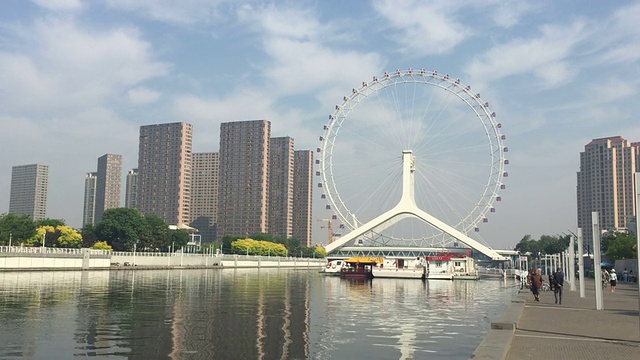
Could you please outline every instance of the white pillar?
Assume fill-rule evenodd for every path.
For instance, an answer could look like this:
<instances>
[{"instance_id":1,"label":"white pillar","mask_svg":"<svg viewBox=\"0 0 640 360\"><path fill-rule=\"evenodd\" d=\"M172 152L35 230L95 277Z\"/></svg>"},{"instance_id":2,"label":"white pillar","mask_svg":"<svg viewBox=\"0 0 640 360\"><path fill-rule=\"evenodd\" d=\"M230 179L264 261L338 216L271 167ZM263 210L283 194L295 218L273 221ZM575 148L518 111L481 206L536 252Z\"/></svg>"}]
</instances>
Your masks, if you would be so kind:
<instances>
[{"instance_id":1,"label":"white pillar","mask_svg":"<svg viewBox=\"0 0 640 360\"><path fill-rule=\"evenodd\" d=\"M635 249L640 249L640 172L636 172L635 175L636 202L636 226L637 248ZM640 270L640 256L637 256L637 265L636 278L638 278ZM639 301L638 299L639 305L639 316L640 314L640 286L638 289ZM640 284L640 280L638 283ZM640 315L639 318L640 320Z\"/></svg>"},{"instance_id":2,"label":"white pillar","mask_svg":"<svg viewBox=\"0 0 640 360\"><path fill-rule=\"evenodd\" d=\"M600 245L600 238L601 236L599 222L599 212L592 212L593 243L594 257L595 294L596 298L596 310L603 310L602 275L600 266L601 262Z\"/></svg>"},{"instance_id":3,"label":"white pillar","mask_svg":"<svg viewBox=\"0 0 640 360\"><path fill-rule=\"evenodd\" d=\"M579 280L580 294L580 298L585 298L585 280L584 275L585 277L584 264L584 249L582 233L582 229L578 227L577 232L578 252Z\"/></svg>"},{"instance_id":4,"label":"white pillar","mask_svg":"<svg viewBox=\"0 0 640 360\"><path fill-rule=\"evenodd\" d=\"M573 237L574 236L570 237L569 254L569 274L568 278L570 282L570 288L571 292L576 290L575 277L575 240L577 240Z\"/></svg>"}]
</instances>

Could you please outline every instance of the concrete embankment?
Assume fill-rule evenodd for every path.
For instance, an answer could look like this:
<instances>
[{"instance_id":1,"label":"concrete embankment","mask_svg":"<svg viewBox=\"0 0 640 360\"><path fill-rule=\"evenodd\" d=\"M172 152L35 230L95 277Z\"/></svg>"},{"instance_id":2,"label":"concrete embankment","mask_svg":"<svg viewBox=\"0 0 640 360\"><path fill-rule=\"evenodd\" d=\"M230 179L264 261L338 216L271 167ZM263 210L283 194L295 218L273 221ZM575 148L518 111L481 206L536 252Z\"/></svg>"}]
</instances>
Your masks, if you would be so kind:
<instances>
[{"instance_id":1,"label":"concrete embankment","mask_svg":"<svg viewBox=\"0 0 640 360\"><path fill-rule=\"evenodd\" d=\"M0 271L69 270L101 270L110 269L119 270L142 269L148 270L157 269L235 268L272 268L319 269L326 263L326 259L315 259L288 257L240 255L169 253L109 252L105 251L86 249L25 248L21 247L0 247Z\"/></svg>"}]
</instances>

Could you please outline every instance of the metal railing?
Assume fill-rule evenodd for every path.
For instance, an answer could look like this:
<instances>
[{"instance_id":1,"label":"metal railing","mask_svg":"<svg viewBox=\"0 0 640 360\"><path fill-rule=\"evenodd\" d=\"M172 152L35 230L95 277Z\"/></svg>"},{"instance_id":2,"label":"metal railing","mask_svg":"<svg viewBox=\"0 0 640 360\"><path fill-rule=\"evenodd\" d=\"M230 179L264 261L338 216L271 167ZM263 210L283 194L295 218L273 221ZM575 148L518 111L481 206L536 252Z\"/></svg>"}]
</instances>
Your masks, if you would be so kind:
<instances>
[{"instance_id":1,"label":"metal railing","mask_svg":"<svg viewBox=\"0 0 640 360\"><path fill-rule=\"evenodd\" d=\"M13 253L36 254L74 254L81 255L83 249L73 248L62 248L40 247L9 246L0 246L0 253ZM110 255L112 252L105 250L89 249L90 254L95 255Z\"/></svg>"}]
</instances>

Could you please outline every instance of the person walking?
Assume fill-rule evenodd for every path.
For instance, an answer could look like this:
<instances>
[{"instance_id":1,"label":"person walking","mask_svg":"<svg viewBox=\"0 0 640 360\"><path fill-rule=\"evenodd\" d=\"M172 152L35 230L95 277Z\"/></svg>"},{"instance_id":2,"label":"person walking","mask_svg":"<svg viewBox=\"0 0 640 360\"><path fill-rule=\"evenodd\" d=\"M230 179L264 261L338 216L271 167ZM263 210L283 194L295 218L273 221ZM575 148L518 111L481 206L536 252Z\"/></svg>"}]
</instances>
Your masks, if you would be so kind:
<instances>
[{"instance_id":1,"label":"person walking","mask_svg":"<svg viewBox=\"0 0 640 360\"><path fill-rule=\"evenodd\" d=\"M532 276L531 274L531 290L534 296L535 300L539 302L539 290L542 286L544 281L542 276L541 274L541 270L539 267Z\"/></svg>"},{"instance_id":2,"label":"person walking","mask_svg":"<svg viewBox=\"0 0 640 360\"><path fill-rule=\"evenodd\" d=\"M610 280L611 292L615 294L615 290L617 281L617 277L615 269L611 269L610 276Z\"/></svg>"},{"instance_id":3,"label":"person walking","mask_svg":"<svg viewBox=\"0 0 640 360\"><path fill-rule=\"evenodd\" d=\"M554 293L555 303L561 305L562 303L562 296L564 281L564 274L561 268L559 267L558 267L556 272L552 276L554 284Z\"/></svg>"}]
</instances>

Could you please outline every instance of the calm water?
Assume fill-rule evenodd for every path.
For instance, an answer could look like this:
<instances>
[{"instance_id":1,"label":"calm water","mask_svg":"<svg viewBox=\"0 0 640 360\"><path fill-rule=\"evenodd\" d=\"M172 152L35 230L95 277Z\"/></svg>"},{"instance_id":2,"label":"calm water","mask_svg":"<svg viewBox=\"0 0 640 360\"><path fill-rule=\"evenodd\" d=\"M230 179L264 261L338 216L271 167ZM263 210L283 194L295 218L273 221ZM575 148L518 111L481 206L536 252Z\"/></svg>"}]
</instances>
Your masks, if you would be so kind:
<instances>
[{"instance_id":1,"label":"calm water","mask_svg":"<svg viewBox=\"0 0 640 360\"><path fill-rule=\"evenodd\" d=\"M433 281L378 279L368 282L357 282L322 276L314 271L301 270L212 269L206 270L51 272L0 273L0 359L28 358L33 359L68 359L87 356L141 359L467 359L489 330L489 321L504 311L516 290L514 283L495 280L467 281Z\"/></svg>"}]
</instances>

